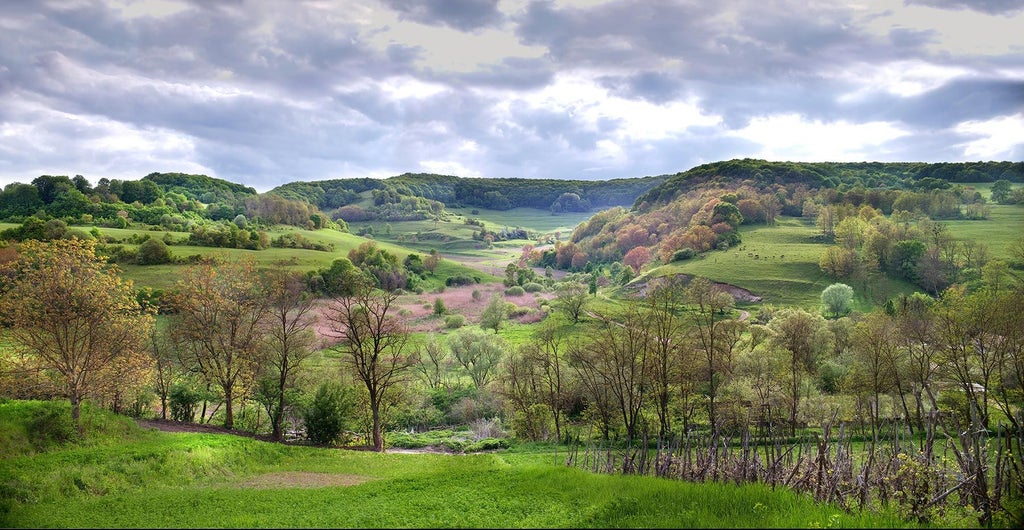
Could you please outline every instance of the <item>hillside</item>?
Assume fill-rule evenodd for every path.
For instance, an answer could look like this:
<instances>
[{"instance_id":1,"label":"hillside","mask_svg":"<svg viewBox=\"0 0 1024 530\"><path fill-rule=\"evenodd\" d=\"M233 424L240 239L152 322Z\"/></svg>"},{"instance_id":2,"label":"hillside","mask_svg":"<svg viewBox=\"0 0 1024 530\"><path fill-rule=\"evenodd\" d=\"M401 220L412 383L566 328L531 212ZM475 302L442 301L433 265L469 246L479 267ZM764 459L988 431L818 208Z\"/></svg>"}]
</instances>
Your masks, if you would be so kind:
<instances>
[{"instance_id":1,"label":"hillside","mask_svg":"<svg viewBox=\"0 0 1024 530\"><path fill-rule=\"evenodd\" d=\"M962 163L878 162L854 162L846 163L824 162L777 162L755 159L734 159L701 165L669 177L664 182L638 197L635 204L639 207L664 204L694 189L702 187L742 184L758 188L775 186L801 185L810 188L838 188L844 185L850 188L927 188L942 187L954 183L992 182L1003 179L1013 182L1024 182L1024 162L966 162Z\"/></svg>"},{"instance_id":2,"label":"hillside","mask_svg":"<svg viewBox=\"0 0 1024 530\"><path fill-rule=\"evenodd\" d=\"M379 180L360 178L288 183L267 192L291 199L304 200L325 210L338 208L356 203L364 192L374 192L375 204L379 205L388 202L400 202L402 197L418 197L442 203L448 207L474 207L500 210L527 207L544 210L577 212L630 204L641 194L665 181L667 176L616 179L603 181L507 178L465 178L447 175L405 173L401 175Z\"/></svg>"}]
</instances>

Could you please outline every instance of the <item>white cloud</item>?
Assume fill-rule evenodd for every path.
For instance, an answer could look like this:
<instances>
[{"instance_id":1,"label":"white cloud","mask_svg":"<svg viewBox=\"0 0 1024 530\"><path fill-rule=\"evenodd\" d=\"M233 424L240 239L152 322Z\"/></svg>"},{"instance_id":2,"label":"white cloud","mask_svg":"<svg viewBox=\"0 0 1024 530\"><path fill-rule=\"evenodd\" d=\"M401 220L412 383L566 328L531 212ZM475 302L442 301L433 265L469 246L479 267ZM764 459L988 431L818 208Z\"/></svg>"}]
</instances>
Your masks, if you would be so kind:
<instances>
[{"instance_id":1,"label":"white cloud","mask_svg":"<svg viewBox=\"0 0 1024 530\"><path fill-rule=\"evenodd\" d=\"M761 148L755 156L768 159L812 161L858 161L880 159L884 158L884 144L899 137L906 136L909 132L890 122L851 123L843 120L832 122L813 120L809 121L796 114L781 114L755 118L744 128L731 133L731 135L759 144Z\"/></svg>"},{"instance_id":2,"label":"white cloud","mask_svg":"<svg viewBox=\"0 0 1024 530\"><path fill-rule=\"evenodd\" d=\"M15 117L0 124L0 169L0 182L29 181L42 174L66 175L83 174L95 182L100 177L127 179L136 179L151 171L177 171L215 174L211 169L195 162L197 157L194 139L175 131L161 128L142 128L97 116L79 115L53 110L35 103L14 101Z\"/></svg>"},{"instance_id":3,"label":"white cloud","mask_svg":"<svg viewBox=\"0 0 1024 530\"><path fill-rule=\"evenodd\" d=\"M460 162L453 160L424 160L419 163L420 168L423 172L472 178L479 178L483 176L479 172L464 165Z\"/></svg>"},{"instance_id":4,"label":"white cloud","mask_svg":"<svg viewBox=\"0 0 1024 530\"><path fill-rule=\"evenodd\" d=\"M112 8L119 9L121 16L129 19L143 17L149 17L160 18L170 16L189 8L187 4L180 2L168 0L117 0L109 3Z\"/></svg>"},{"instance_id":5,"label":"white cloud","mask_svg":"<svg viewBox=\"0 0 1024 530\"><path fill-rule=\"evenodd\" d=\"M964 157L973 159L1000 160L1011 156L1015 148L1024 145L1024 113L1019 113L1015 115L1004 116L984 121L971 120L960 123L954 129L956 133L966 136L976 137L976 139L960 144L963 149Z\"/></svg>"},{"instance_id":6,"label":"white cloud","mask_svg":"<svg viewBox=\"0 0 1024 530\"><path fill-rule=\"evenodd\" d=\"M552 84L523 98L530 106L567 113L589 130L600 130L603 123L617 123L611 134L615 139L622 140L638 141L663 139L685 131L691 127L716 125L721 122L721 117L704 114L695 101L673 101L663 104L614 96L585 74L568 73L559 75Z\"/></svg>"},{"instance_id":7,"label":"white cloud","mask_svg":"<svg viewBox=\"0 0 1024 530\"><path fill-rule=\"evenodd\" d=\"M838 99L841 103L855 101L869 94L880 91L903 97L912 97L937 88L956 78L973 75L973 71L965 67L939 65L919 60L907 60L875 65L867 63L846 66L839 71L831 74L838 78L860 86L856 91L839 95Z\"/></svg>"}]
</instances>

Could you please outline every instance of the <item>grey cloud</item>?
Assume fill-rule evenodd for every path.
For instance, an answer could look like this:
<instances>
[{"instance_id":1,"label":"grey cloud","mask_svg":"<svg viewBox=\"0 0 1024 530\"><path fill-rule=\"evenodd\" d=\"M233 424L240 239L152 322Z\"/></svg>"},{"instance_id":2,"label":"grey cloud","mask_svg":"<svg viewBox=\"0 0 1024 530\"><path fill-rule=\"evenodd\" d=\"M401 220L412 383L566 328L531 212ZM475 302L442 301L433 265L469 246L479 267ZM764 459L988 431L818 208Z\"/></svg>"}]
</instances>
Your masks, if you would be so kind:
<instances>
[{"instance_id":1,"label":"grey cloud","mask_svg":"<svg viewBox=\"0 0 1024 530\"><path fill-rule=\"evenodd\" d=\"M487 27L498 26L504 22L505 16L498 8L498 0L382 0L385 5L398 12L404 17L414 21L436 26L443 25L463 31L472 31Z\"/></svg>"},{"instance_id":2,"label":"grey cloud","mask_svg":"<svg viewBox=\"0 0 1024 530\"><path fill-rule=\"evenodd\" d=\"M1024 80L958 79L932 90L910 97L903 97L887 94L879 94L849 108L849 115L868 120L897 120L918 129L948 128L962 121L988 119L1017 112L1024 111Z\"/></svg>"},{"instance_id":3,"label":"grey cloud","mask_svg":"<svg viewBox=\"0 0 1024 530\"><path fill-rule=\"evenodd\" d=\"M599 79L602 85L612 93L621 97L633 99L641 99L658 104L665 103L676 99L684 93L685 80L664 72L650 71L645 71L626 76L605 76Z\"/></svg>"},{"instance_id":4,"label":"grey cloud","mask_svg":"<svg viewBox=\"0 0 1024 530\"><path fill-rule=\"evenodd\" d=\"M511 57L503 59L500 63L486 66L480 69L469 72L434 72L428 69L420 73L423 78L447 84L457 88L470 86L475 87L526 90L543 87L553 79L555 71L550 62L545 58L530 58Z\"/></svg>"},{"instance_id":5,"label":"grey cloud","mask_svg":"<svg viewBox=\"0 0 1024 530\"><path fill-rule=\"evenodd\" d=\"M924 5L937 8L958 10L967 9L994 15L1005 14L1009 14L1024 10L1024 3L1020 0L905 0L905 5Z\"/></svg>"}]
</instances>

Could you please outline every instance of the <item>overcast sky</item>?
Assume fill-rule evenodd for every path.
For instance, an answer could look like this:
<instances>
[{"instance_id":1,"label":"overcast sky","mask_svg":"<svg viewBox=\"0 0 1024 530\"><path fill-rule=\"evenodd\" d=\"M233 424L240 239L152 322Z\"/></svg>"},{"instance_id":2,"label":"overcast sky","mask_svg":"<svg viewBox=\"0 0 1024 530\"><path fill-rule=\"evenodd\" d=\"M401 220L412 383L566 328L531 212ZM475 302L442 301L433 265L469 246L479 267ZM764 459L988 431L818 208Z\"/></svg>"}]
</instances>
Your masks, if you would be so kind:
<instances>
[{"instance_id":1,"label":"overcast sky","mask_svg":"<svg viewBox=\"0 0 1024 530\"><path fill-rule=\"evenodd\" d=\"M521 0L239 1L18 1L0 1L0 184L29 181L42 174L135 179L154 171L202 173L266 190L289 181L431 172L469 177L605 179L674 173L707 162L742 157L800 161L927 161L1024 160L1024 0L859 0L525 1Z\"/></svg>"}]
</instances>

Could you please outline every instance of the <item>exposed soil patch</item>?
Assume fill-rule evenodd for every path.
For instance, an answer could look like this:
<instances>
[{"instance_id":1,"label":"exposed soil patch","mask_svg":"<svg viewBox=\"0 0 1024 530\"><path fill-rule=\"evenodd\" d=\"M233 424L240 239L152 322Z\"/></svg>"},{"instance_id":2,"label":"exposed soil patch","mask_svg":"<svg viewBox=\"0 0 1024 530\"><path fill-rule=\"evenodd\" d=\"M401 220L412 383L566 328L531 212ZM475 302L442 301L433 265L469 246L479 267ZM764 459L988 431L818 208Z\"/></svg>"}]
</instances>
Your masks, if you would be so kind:
<instances>
[{"instance_id":1,"label":"exposed soil patch","mask_svg":"<svg viewBox=\"0 0 1024 530\"><path fill-rule=\"evenodd\" d=\"M730 284L718 282L711 282L717 287L722 290L731 294L736 301L747 302L761 302L763 298L746 289ZM630 284L625 287L626 290L640 297L646 296L649 282L643 281L639 281ZM694 277L688 274L676 274L684 283L688 283ZM662 281L660 279L653 281Z\"/></svg>"},{"instance_id":2,"label":"exposed soil patch","mask_svg":"<svg viewBox=\"0 0 1024 530\"><path fill-rule=\"evenodd\" d=\"M355 486L371 480L373 478L359 475L310 472L273 472L255 476L236 484L240 487L257 489L272 488L312 488L346 486Z\"/></svg>"}]
</instances>

